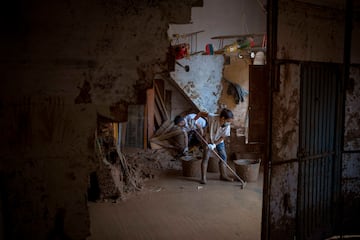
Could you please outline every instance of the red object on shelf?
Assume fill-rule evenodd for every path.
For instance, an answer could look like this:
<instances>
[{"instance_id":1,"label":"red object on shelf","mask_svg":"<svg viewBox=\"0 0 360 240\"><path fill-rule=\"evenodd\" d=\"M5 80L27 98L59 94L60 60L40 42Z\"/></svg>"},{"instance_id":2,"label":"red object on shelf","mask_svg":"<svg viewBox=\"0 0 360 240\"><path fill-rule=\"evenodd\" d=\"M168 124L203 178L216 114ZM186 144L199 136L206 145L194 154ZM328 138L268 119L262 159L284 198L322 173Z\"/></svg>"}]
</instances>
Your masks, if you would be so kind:
<instances>
[{"instance_id":1,"label":"red object on shelf","mask_svg":"<svg viewBox=\"0 0 360 240\"><path fill-rule=\"evenodd\" d=\"M174 45L175 51L175 59L181 59L189 55L189 50L188 52L189 46L188 44L180 44L175 46Z\"/></svg>"}]
</instances>

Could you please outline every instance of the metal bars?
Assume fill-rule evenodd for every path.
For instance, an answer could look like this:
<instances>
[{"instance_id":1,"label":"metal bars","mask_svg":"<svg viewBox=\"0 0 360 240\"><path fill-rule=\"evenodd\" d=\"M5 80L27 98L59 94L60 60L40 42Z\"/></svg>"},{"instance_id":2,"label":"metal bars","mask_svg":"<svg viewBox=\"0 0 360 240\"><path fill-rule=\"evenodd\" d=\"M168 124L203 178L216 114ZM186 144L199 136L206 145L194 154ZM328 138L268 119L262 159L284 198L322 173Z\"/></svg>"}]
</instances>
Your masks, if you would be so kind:
<instances>
[{"instance_id":1,"label":"metal bars","mask_svg":"<svg viewBox=\"0 0 360 240\"><path fill-rule=\"evenodd\" d=\"M338 68L332 64L307 63L301 65L301 88L300 133L299 160L299 177L297 209L297 239L319 239L330 235L332 228L334 212L334 191L340 183L336 173L341 170L336 168L340 164L335 164L337 160L335 141L337 110L337 105L339 90L338 84L339 78Z\"/></svg>"}]
</instances>

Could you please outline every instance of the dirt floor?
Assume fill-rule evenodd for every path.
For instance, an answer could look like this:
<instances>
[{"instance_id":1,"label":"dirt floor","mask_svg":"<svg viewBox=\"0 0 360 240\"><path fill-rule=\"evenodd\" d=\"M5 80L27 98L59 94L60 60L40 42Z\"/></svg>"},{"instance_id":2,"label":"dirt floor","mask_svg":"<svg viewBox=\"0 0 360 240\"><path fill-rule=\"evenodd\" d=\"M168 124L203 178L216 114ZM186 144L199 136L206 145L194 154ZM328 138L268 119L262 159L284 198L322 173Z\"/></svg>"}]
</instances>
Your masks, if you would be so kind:
<instances>
[{"instance_id":1,"label":"dirt floor","mask_svg":"<svg viewBox=\"0 0 360 240\"><path fill-rule=\"evenodd\" d=\"M257 182L249 183L242 190L239 182L225 182L219 180L219 173L208 173L208 182L205 186L199 183L200 177L184 177L181 167L181 161L173 159L167 160L167 167L162 167L160 172L142 183L141 190L128 194L121 199L113 200L104 200L96 202L89 202L89 207L91 223L91 236L87 240L138 239L154 239L158 240L167 239L223 239L238 239L247 240L260 239L261 229L262 183L263 177L261 171Z\"/></svg>"}]
</instances>

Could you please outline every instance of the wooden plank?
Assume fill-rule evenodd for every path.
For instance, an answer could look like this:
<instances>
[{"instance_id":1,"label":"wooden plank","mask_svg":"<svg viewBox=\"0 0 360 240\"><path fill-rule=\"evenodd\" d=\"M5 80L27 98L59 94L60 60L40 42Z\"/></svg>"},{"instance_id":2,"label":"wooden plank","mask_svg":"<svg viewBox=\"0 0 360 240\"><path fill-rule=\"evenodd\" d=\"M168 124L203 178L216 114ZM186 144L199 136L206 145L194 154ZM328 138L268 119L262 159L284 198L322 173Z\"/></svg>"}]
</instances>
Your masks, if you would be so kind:
<instances>
[{"instance_id":1,"label":"wooden plank","mask_svg":"<svg viewBox=\"0 0 360 240\"><path fill-rule=\"evenodd\" d=\"M166 109L164 109L163 104L163 103L160 97L156 94L155 97L155 104L156 108L158 111L161 117L161 120L164 121L168 119Z\"/></svg>"},{"instance_id":2,"label":"wooden plank","mask_svg":"<svg viewBox=\"0 0 360 240\"><path fill-rule=\"evenodd\" d=\"M155 88L155 84L156 85L159 91L158 92L158 93L162 99L164 99L165 93L165 84L164 80L160 78L156 78L155 80L154 78L153 84Z\"/></svg>"},{"instance_id":3,"label":"wooden plank","mask_svg":"<svg viewBox=\"0 0 360 240\"><path fill-rule=\"evenodd\" d=\"M124 148L126 140L126 134L127 124L126 122L122 122L121 125L121 145L120 145L122 149Z\"/></svg>"},{"instance_id":4,"label":"wooden plank","mask_svg":"<svg viewBox=\"0 0 360 240\"><path fill-rule=\"evenodd\" d=\"M228 39L239 38L254 37L258 37L262 36L261 37L265 35L265 33L256 33L252 34L246 34L230 35L225 35L212 37L211 39Z\"/></svg>"},{"instance_id":5,"label":"wooden plank","mask_svg":"<svg viewBox=\"0 0 360 240\"><path fill-rule=\"evenodd\" d=\"M175 39L183 38L195 35L199 33L205 32L203 31L205 30L202 30L198 31L189 33L179 34L174 34L171 36Z\"/></svg>"},{"instance_id":6,"label":"wooden plank","mask_svg":"<svg viewBox=\"0 0 360 240\"><path fill-rule=\"evenodd\" d=\"M143 146L144 150L146 150L148 145L148 140L147 142L148 136L148 117L147 102L144 107L144 118L143 135Z\"/></svg>"},{"instance_id":7,"label":"wooden plank","mask_svg":"<svg viewBox=\"0 0 360 240\"><path fill-rule=\"evenodd\" d=\"M147 123L147 137L149 140L153 136L155 128L154 127L155 109L155 93L153 88L151 89L147 89L146 93L147 95L147 104L146 102L147 110L147 117L146 115Z\"/></svg>"},{"instance_id":8,"label":"wooden plank","mask_svg":"<svg viewBox=\"0 0 360 240\"><path fill-rule=\"evenodd\" d=\"M118 122L114 122L112 123L113 129L113 136L115 140L115 145L118 145L119 141L119 130L118 132L119 127L118 129L119 124Z\"/></svg>"},{"instance_id":9,"label":"wooden plank","mask_svg":"<svg viewBox=\"0 0 360 240\"><path fill-rule=\"evenodd\" d=\"M165 105L169 118L171 118L171 112L172 96L172 91L170 90L166 90L165 93Z\"/></svg>"},{"instance_id":10,"label":"wooden plank","mask_svg":"<svg viewBox=\"0 0 360 240\"><path fill-rule=\"evenodd\" d=\"M164 115L164 120L168 120L169 118L168 114L167 113L165 105L162 98L161 99L161 94L159 90L157 85L155 84L154 83L155 93L155 100L158 100L159 102L159 109Z\"/></svg>"},{"instance_id":11,"label":"wooden plank","mask_svg":"<svg viewBox=\"0 0 360 240\"><path fill-rule=\"evenodd\" d=\"M155 119L154 117L156 125L160 127L161 126L163 121L162 120L161 116L157 107L154 109L154 113Z\"/></svg>"},{"instance_id":12,"label":"wooden plank","mask_svg":"<svg viewBox=\"0 0 360 240\"><path fill-rule=\"evenodd\" d=\"M153 137L159 136L164 133L168 132L173 126L174 125L173 121L169 120L168 120L164 122L155 133Z\"/></svg>"}]
</instances>

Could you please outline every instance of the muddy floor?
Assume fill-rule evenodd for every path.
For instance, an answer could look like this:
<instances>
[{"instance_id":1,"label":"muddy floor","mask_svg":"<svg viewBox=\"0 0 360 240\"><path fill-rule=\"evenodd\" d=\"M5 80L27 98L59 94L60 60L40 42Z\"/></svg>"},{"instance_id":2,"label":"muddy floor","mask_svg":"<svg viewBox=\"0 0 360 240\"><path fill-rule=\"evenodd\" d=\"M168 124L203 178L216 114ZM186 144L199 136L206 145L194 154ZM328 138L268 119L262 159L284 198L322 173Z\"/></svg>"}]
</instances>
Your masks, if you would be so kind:
<instances>
[{"instance_id":1,"label":"muddy floor","mask_svg":"<svg viewBox=\"0 0 360 240\"><path fill-rule=\"evenodd\" d=\"M249 183L242 190L239 182L225 182L219 180L219 173L208 173L208 183L204 185L199 184L199 177L184 177L181 167L181 161L173 159L166 159L168 165L160 167L154 176L149 178L142 183L141 191L135 191L120 200L106 200L94 202L89 202L89 207L91 223L91 236L87 240L140 239L154 239L158 240L167 239L197 239L238 239L247 240L260 239L261 229L262 177L261 171L257 182Z\"/></svg>"}]
</instances>

